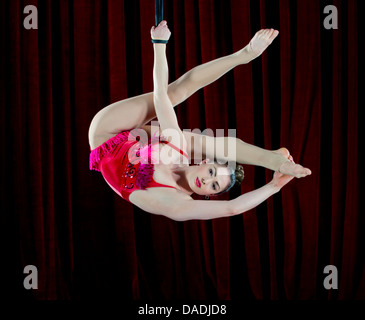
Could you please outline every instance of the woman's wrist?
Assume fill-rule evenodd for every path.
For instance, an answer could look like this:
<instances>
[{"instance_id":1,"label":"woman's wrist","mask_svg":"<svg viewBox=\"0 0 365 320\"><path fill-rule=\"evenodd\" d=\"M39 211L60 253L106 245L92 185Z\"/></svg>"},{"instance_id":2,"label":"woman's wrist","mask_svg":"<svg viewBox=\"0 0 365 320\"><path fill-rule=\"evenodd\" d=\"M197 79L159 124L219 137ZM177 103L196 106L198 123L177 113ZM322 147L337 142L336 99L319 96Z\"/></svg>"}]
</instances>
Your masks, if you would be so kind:
<instances>
[{"instance_id":1,"label":"woman's wrist","mask_svg":"<svg viewBox=\"0 0 365 320\"><path fill-rule=\"evenodd\" d=\"M236 54L238 57L240 61L240 64L247 64L251 62L253 60L259 56L255 54L254 54L251 49L249 44L242 49L236 52Z\"/></svg>"},{"instance_id":2,"label":"woman's wrist","mask_svg":"<svg viewBox=\"0 0 365 320\"><path fill-rule=\"evenodd\" d=\"M236 198L228 201L230 209L235 214L243 213L254 208L270 197L276 193L280 191L280 188L275 184L276 183L272 181L258 189L252 191L247 193L243 194Z\"/></svg>"},{"instance_id":3,"label":"woman's wrist","mask_svg":"<svg viewBox=\"0 0 365 320\"><path fill-rule=\"evenodd\" d=\"M272 189L273 193L278 193L281 189L281 188L274 179L270 181L267 185Z\"/></svg>"}]
</instances>

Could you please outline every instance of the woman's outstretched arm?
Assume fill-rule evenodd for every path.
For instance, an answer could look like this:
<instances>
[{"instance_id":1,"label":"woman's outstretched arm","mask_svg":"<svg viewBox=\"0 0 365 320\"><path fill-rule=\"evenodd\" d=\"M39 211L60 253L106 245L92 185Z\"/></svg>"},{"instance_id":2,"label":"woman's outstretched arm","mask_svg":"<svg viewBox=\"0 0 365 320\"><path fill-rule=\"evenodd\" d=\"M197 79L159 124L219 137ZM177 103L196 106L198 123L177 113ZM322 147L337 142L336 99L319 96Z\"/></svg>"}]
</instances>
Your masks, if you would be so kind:
<instances>
[{"instance_id":1,"label":"woman's outstretched arm","mask_svg":"<svg viewBox=\"0 0 365 320\"><path fill-rule=\"evenodd\" d=\"M244 213L256 207L276 193L280 191L280 189L272 180L271 182L258 189L251 191L231 200L211 200L207 201L203 200L191 200L190 202L186 201L183 208L177 211L176 217L181 221L188 220L207 220L224 217L230 217Z\"/></svg>"},{"instance_id":2,"label":"woman's outstretched arm","mask_svg":"<svg viewBox=\"0 0 365 320\"><path fill-rule=\"evenodd\" d=\"M294 177L275 172L274 176L271 182L260 188L242 195L232 200L194 200L191 197L173 189L157 188L152 188L147 191L136 191L131 194L130 201L144 211L159 215L162 215L177 221L196 220L208 220L217 218L228 217L244 213L254 208L276 193L280 191L282 187L292 180Z\"/></svg>"}]
</instances>

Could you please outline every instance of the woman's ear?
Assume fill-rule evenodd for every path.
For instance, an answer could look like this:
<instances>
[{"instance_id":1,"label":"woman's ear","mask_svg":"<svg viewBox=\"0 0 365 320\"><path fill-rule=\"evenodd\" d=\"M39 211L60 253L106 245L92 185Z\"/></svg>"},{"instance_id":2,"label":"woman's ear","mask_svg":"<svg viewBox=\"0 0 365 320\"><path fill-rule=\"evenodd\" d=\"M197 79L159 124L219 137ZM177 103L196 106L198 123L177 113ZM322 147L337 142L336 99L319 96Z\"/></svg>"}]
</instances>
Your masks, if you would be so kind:
<instances>
[{"instance_id":1,"label":"woman's ear","mask_svg":"<svg viewBox=\"0 0 365 320\"><path fill-rule=\"evenodd\" d=\"M211 160L207 158L203 160L198 164L200 165L208 163L208 162Z\"/></svg>"}]
</instances>

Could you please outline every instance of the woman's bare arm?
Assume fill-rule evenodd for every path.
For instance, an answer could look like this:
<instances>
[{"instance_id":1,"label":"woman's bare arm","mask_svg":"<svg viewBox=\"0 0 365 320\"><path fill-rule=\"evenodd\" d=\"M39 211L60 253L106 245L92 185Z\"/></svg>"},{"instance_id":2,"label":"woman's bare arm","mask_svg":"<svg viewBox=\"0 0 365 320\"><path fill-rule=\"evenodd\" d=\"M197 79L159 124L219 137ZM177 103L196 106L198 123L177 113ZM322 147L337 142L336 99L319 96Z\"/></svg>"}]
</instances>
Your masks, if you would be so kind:
<instances>
[{"instance_id":1,"label":"woman's bare arm","mask_svg":"<svg viewBox=\"0 0 365 320\"><path fill-rule=\"evenodd\" d=\"M166 44L162 43L154 43L154 59L153 76L154 92L153 90L154 98L154 102L156 114L162 130L169 129L174 129L181 132L178 123L177 118L167 92L168 92L168 65L166 55ZM156 28L152 26L151 33L151 37L154 39L168 40L171 34L167 26L166 21L162 21Z\"/></svg>"},{"instance_id":2,"label":"woman's bare arm","mask_svg":"<svg viewBox=\"0 0 365 320\"><path fill-rule=\"evenodd\" d=\"M169 218L177 221L196 220L206 220L224 217L229 217L246 212L254 208L276 193L280 191L282 187L292 180L292 176L284 175L280 173L275 173L272 181L259 189L246 193L232 200L193 200L190 196L183 194L177 190L164 188L152 188L146 191L136 191L131 194L130 201L143 210L154 214L163 215Z\"/></svg>"},{"instance_id":3,"label":"woman's bare arm","mask_svg":"<svg viewBox=\"0 0 365 320\"><path fill-rule=\"evenodd\" d=\"M271 182L260 188L244 194L232 200L211 200L207 201L201 200L191 200L190 202L186 201L178 214L179 220L206 220L224 217L230 217L244 213L256 207L280 190L280 189Z\"/></svg>"}]
</instances>

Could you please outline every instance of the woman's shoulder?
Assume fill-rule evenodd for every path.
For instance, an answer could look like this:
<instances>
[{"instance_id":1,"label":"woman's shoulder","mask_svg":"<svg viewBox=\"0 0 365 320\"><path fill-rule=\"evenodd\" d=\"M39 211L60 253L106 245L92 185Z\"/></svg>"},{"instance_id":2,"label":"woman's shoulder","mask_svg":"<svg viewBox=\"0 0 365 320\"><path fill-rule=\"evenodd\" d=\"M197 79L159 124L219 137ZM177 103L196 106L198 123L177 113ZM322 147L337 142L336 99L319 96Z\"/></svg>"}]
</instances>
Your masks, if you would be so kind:
<instances>
[{"instance_id":1,"label":"woman's shoulder","mask_svg":"<svg viewBox=\"0 0 365 320\"><path fill-rule=\"evenodd\" d=\"M171 210L172 213L180 207L185 201L189 201L193 200L189 195L181 191L174 188L165 188L151 188L144 190L137 190L132 193L129 198L129 201L143 210L148 212L157 214Z\"/></svg>"}]
</instances>

